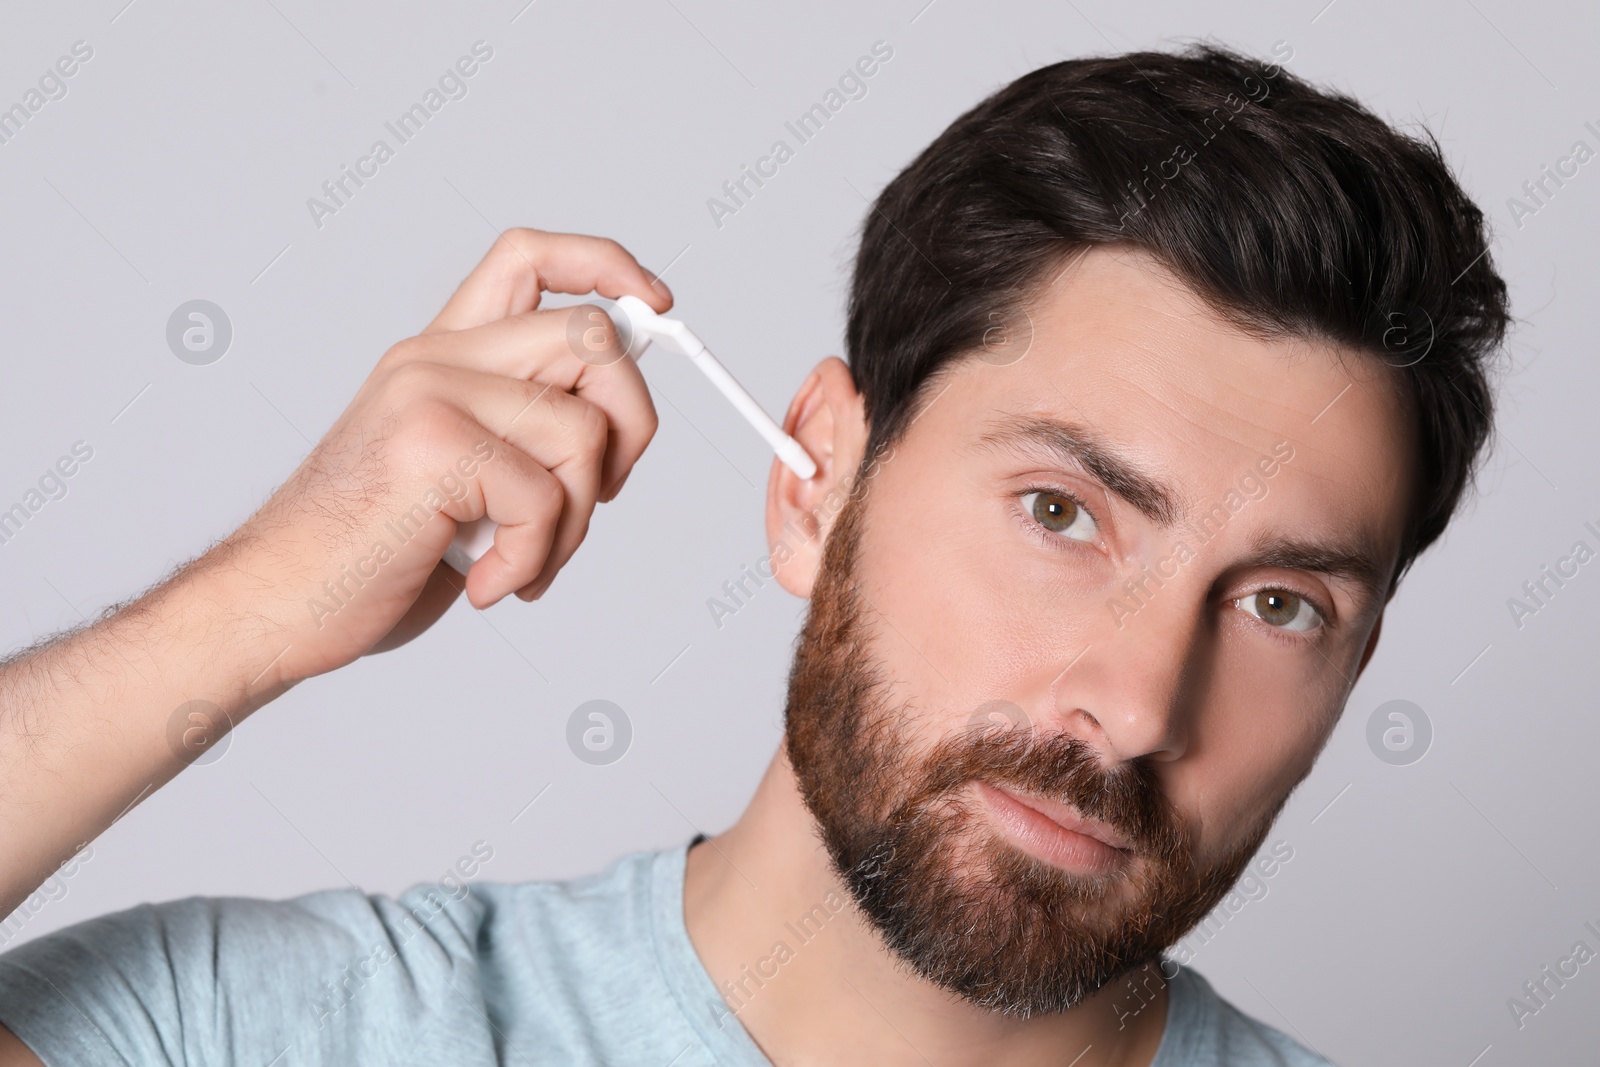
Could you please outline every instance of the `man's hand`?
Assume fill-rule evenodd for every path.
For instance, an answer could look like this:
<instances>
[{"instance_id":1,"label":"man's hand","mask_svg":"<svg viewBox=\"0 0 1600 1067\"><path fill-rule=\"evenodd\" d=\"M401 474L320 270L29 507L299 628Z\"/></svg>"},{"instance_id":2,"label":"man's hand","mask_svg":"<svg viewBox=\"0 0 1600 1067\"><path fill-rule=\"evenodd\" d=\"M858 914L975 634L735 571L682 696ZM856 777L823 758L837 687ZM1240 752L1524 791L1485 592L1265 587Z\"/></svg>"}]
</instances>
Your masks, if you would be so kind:
<instances>
[{"instance_id":1,"label":"man's hand","mask_svg":"<svg viewBox=\"0 0 1600 1067\"><path fill-rule=\"evenodd\" d=\"M607 319L591 306L539 311L542 291L638 296L660 312L671 306L671 294L618 245L596 238L518 230L505 233L427 329L389 349L343 415L278 493L217 552L237 576L246 612L260 617L268 658L287 648L275 671L290 682L343 665L369 651L392 647L430 625L463 588L460 576L439 562L459 522L487 516L499 523L494 548L471 569L464 584L469 600L480 609L515 591L530 600L543 592L583 539L596 501L611 499L655 432L657 417L637 365L624 355Z\"/></svg>"},{"instance_id":2,"label":"man's hand","mask_svg":"<svg viewBox=\"0 0 1600 1067\"><path fill-rule=\"evenodd\" d=\"M426 330L386 352L349 407L279 491L241 528L163 584L79 632L46 641L0 664L0 916L10 912L61 863L202 752L190 740L207 743L298 681L406 640L431 624L461 591L461 578L439 562L459 523L487 515L499 524L493 549L473 566L464 586L471 603L482 608L515 591L528 600L540 595L583 540L596 501L612 498L655 432L657 416L636 365L621 351L608 320L594 308L539 310L542 292L633 294L660 311L672 305L668 291L614 241L513 229L501 237Z\"/></svg>"}]
</instances>

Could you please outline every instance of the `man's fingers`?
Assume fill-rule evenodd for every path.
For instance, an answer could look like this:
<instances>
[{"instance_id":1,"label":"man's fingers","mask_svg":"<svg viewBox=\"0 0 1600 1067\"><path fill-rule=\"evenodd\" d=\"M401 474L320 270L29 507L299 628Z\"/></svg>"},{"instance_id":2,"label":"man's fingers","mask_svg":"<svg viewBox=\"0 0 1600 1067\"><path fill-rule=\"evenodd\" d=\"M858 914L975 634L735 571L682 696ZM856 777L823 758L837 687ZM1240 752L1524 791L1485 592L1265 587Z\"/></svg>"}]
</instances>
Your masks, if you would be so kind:
<instances>
[{"instance_id":1,"label":"man's fingers","mask_svg":"<svg viewBox=\"0 0 1600 1067\"><path fill-rule=\"evenodd\" d=\"M519 450L502 444L491 462L481 465L477 475L487 516L497 523L493 546L470 570L466 578L466 591L469 601L480 610L543 576L562 537L562 528L566 523L565 490L561 480L539 462Z\"/></svg>"},{"instance_id":2,"label":"man's fingers","mask_svg":"<svg viewBox=\"0 0 1600 1067\"><path fill-rule=\"evenodd\" d=\"M507 579L520 578L516 583L500 590L499 596L530 584L547 586L581 545L603 486L602 475L610 428L608 416L594 404L536 379L507 390L505 381L483 376L487 380L462 393L461 400L471 416L552 473L563 489L563 506L542 567L535 571L520 566L506 570ZM500 534L497 530L495 544L500 546Z\"/></svg>"},{"instance_id":3,"label":"man's fingers","mask_svg":"<svg viewBox=\"0 0 1600 1067\"><path fill-rule=\"evenodd\" d=\"M602 472L612 426L601 408L548 382L516 380L465 368L438 364L410 363L397 367L389 383L402 423L435 440L455 441L463 424L469 437L488 432L500 440L495 459L479 465L484 476L479 483L488 517L503 524L502 514L511 514L524 531L508 533L505 543L497 530L495 559L484 568L485 579L475 578L477 567L469 575L468 592L475 605L482 606L481 596L502 596L531 584L548 584L581 544L602 487ZM526 514L527 501L498 500L491 469L503 454L509 454L520 471L521 461L531 461L555 479L561 491L547 542ZM484 512L462 505L449 513L459 520L478 518Z\"/></svg>"},{"instance_id":4,"label":"man's fingers","mask_svg":"<svg viewBox=\"0 0 1600 1067\"><path fill-rule=\"evenodd\" d=\"M399 342L383 358L388 363L425 362L459 366L512 378L527 379L536 376L563 381L563 387L571 389L583 367L608 367L626 358L609 317L591 304L569 308L527 311L462 330L422 335Z\"/></svg>"},{"instance_id":5,"label":"man's fingers","mask_svg":"<svg viewBox=\"0 0 1600 1067\"><path fill-rule=\"evenodd\" d=\"M632 468L655 433L659 421L647 386L635 362L624 353L610 318L591 304L572 308L527 312L469 329L414 338L397 345L385 359L394 364L417 362L454 366L511 379L540 379L600 407L611 424L601 477L603 499L609 499L618 484Z\"/></svg>"},{"instance_id":6,"label":"man's fingers","mask_svg":"<svg viewBox=\"0 0 1600 1067\"><path fill-rule=\"evenodd\" d=\"M468 329L537 308L544 290L581 295L593 291L612 299L628 293L638 297L660 313L672 306L671 291L618 243L604 238L517 228L504 232L423 333Z\"/></svg>"}]
</instances>

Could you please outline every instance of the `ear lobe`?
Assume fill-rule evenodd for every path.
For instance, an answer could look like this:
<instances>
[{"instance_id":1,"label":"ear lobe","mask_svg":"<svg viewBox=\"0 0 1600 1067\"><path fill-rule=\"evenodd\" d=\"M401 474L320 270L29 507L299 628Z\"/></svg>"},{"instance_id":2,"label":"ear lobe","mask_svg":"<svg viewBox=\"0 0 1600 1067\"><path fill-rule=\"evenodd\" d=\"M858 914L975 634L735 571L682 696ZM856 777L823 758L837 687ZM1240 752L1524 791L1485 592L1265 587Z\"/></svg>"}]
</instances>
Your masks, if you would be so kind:
<instances>
[{"instance_id":1,"label":"ear lobe","mask_svg":"<svg viewBox=\"0 0 1600 1067\"><path fill-rule=\"evenodd\" d=\"M775 459L769 477L766 510L766 525L772 570L784 588L798 597L809 598L829 530L849 495L848 490L864 453L867 430L863 402L847 365L836 357L827 357L816 366L792 399L783 426L817 463L817 475L804 481Z\"/></svg>"}]
</instances>

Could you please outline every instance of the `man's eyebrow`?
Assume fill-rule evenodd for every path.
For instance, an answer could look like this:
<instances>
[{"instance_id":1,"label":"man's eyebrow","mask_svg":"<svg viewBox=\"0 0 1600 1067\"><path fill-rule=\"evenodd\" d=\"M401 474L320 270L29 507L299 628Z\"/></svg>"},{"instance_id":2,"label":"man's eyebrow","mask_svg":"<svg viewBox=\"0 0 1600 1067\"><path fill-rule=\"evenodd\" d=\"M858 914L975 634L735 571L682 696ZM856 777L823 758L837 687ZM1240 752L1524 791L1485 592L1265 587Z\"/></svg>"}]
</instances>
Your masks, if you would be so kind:
<instances>
[{"instance_id":1,"label":"man's eyebrow","mask_svg":"<svg viewBox=\"0 0 1600 1067\"><path fill-rule=\"evenodd\" d=\"M1162 526L1173 526L1178 514L1175 494L1150 475L1140 472L1128 458L1089 429L1077 424L1043 416L1010 416L990 421L988 429L977 438L980 446L1030 452L1047 451L1069 466L1081 466L1107 489L1123 499L1152 521Z\"/></svg>"},{"instance_id":2,"label":"man's eyebrow","mask_svg":"<svg viewBox=\"0 0 1600 1067\"><path fill-rule=\"evenodd\" d=\"M1372 602L1382 602L1390 583L1389 569L1380 564L1379 555L1373 546L1309 540L1267 534L1257 538L1253 546L1254 562L1258 565L1321 573L1355 582Z\"/></svg>"}]
</instances>

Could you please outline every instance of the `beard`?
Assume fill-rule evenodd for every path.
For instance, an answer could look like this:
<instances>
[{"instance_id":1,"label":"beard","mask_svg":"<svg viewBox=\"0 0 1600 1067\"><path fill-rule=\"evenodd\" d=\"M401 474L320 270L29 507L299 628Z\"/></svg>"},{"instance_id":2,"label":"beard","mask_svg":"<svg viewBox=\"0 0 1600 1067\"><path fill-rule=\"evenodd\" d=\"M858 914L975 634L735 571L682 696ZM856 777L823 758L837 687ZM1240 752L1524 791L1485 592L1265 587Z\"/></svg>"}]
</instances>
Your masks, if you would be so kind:
<instances>
[{"instance_id":1,"label":"beard","mask_svg":"<svg viewBox=\"0 0 1600 1067\"><path fill-rule=\"evenodd\" d=\"M1151 765L1135 760L1105 768L1095 748L1067 733L985 724L944 737L920 753L908 735L911 708L891 700L884 667L872 659L855 571L866 514L866 480L860 480L829 537L789 679L784 746L835 872L886 945L912 972L986 1009L1021 1018L1068 1009L1122 975L1154 962L1218 904L1259 847L1283 801L1222 858L1202 867L1195 858L1194 840L1168 800ZM973 802L973 780L1060 800L1121 833L1129 844L1129 860L1108 874L1078 875L1036 859L999 838Z\"/></svg>"}]
</instances>

